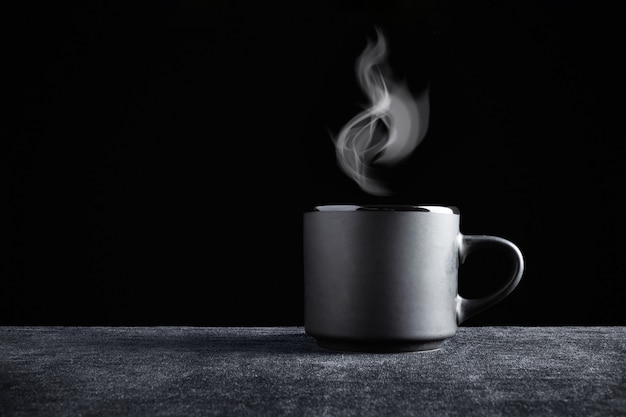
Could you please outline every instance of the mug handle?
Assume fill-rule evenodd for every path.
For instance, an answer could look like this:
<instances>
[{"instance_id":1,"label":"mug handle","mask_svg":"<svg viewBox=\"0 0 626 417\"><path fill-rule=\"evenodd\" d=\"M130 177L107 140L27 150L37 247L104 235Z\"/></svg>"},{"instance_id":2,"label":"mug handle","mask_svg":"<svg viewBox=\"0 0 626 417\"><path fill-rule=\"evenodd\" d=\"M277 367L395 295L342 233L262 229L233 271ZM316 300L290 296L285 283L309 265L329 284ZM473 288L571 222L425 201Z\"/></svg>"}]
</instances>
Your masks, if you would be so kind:
<instances>
[{"instance_id":1,"label":"mug handle","mask_svg":"<svg viewBox=\"0 0 626 417\"><path fill-rule=\"evenodd\" d=\"M519 283L524 270L524 260L520 249L514 244L508 240L499 237L486 235L467 235L459 234L459 258L461 265L470 253L477 249L491 247L498 249L503 250L513 263L513 273L505 284L497 291L485 297L474 299L466 299L457 294L456 299L456 304L457 324L460 324L476 314L492 306L504 298L512 292Z\"/></svg>"}]
</instances>

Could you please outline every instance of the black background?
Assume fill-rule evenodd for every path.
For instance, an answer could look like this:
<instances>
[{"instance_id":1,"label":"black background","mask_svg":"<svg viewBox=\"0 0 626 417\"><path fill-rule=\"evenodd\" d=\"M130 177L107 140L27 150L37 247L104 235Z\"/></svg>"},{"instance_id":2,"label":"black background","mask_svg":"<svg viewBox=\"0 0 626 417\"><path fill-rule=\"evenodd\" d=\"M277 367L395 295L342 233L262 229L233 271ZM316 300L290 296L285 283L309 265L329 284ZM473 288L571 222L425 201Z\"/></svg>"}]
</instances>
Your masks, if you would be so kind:
<instances>
[{"instance_id":1,"label":"black background","mask_svg":"<svg viewBox=\"0 0 626 417\"><path fill-rule=\"evenodd\" d=\"M623 132L613 126L617 110L620 48L612 13L598 3L567 1L482 1L254 2L201 0L181 2L48 3L44 9L26 4L7 40L5 66L13 70L7 81L20 91L9 115L18 132L2 138L2 183L0 324L125 325L302 325L302 212L316 203L438 203L458 206L462 213L461 230L467 234L493 234L513 240L523 251L528 266L520 285L505 301L468 321L467 325L496 324L541 325L626 324L621 300L626 286L624 265ZM407 164L394 171L396 194L383 198L366 195L338 169L330 135L361 110L365 100L356 83L353 64L377 25L387 34L392 69L416 91L430 84L431 114L429 133ZM459 274L462 294L474 297L495 289L507 274L508 265L497 253L475 253Z\"/></svg>"}]
</instances>

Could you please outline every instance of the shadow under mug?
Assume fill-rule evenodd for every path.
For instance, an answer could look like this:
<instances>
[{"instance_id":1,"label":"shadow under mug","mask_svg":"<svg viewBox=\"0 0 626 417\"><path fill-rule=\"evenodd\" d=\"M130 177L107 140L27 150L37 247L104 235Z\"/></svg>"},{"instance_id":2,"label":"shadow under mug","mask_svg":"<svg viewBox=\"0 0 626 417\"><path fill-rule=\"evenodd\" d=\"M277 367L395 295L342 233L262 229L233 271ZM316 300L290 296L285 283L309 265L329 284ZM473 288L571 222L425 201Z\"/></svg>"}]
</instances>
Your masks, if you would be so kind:
<instances>
[{"instance_id":1,"label":"shadow under mug","mask_svg":"<svg viewBox=\"0 0 626 417\"><path fill-rule=\"evenodd\" d=\"M524 262L521 252L515 244L503 238L484 235L462 235L459 230L460 212L456 207L430 206L321 205L303 214L304 253L304 317L306 334L315 338L320 347L333 350L379 352L395 352L439 349L445 340L455 335L458 325L470 317L500 301L517 286L523 274ZM458 267L473 250L489 247L503 250L513 262L512 275L500 289L483 298L465 299L458 294Z\"/></svg>"}]
</instances>

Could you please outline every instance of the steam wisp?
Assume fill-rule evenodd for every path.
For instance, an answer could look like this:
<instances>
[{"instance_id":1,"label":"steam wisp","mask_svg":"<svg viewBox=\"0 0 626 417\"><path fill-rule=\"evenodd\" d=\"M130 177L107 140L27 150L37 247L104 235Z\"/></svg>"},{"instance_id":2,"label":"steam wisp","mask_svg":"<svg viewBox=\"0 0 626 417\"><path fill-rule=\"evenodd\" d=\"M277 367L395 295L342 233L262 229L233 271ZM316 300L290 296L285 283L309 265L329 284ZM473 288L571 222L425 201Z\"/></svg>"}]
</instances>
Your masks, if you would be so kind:
<instances>
[{"instance_id":1,"label":"steam wisp","mask_svg":"<svg viewBox=\"0 0 626 417\"><path fill-rule=\"evenodd\" d=\"M354 117L344 126L334 140L338 163L344 172L355 181L365 192L375 195L388 195L392 192L385 182L377 178L375 173L377 169L391 166L400 162L410 155L426 135L429 119L429 103L427 90L414 98L405 83L394 81L387 66L387 46L383 34L377 29L377 43L369 41L356 63L357 79L370 104L365 110Z\"/></svg>"}]
</instances>

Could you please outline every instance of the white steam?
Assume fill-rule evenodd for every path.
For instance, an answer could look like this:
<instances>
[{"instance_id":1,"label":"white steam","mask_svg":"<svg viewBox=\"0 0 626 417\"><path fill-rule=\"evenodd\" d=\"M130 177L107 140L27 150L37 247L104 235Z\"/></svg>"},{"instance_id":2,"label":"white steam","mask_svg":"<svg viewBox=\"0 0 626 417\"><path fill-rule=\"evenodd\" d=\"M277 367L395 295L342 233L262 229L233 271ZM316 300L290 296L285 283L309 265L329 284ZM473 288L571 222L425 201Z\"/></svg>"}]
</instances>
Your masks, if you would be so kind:
<instances>
[{"instance_id":1,"label":"white steam","mask_svg":"<svg viewBox=\"0 0 626 417\"><path fill-rule=\"evenodd\" d=\"M394 165L409 156L422 140L427 132L429 119L429 104L427 91L414 98L406 85L383 75L380 67L386 64L387 48L383 34L377 30L377 43L369 42L357 61L356 68L359 84L371 103L368 107L349 121L334 139L338 163L345 173L354 180L366 192L376 195L387 195L391 193L385 182L375 178L374 168Z\"/></svg>"}]
</instances>

